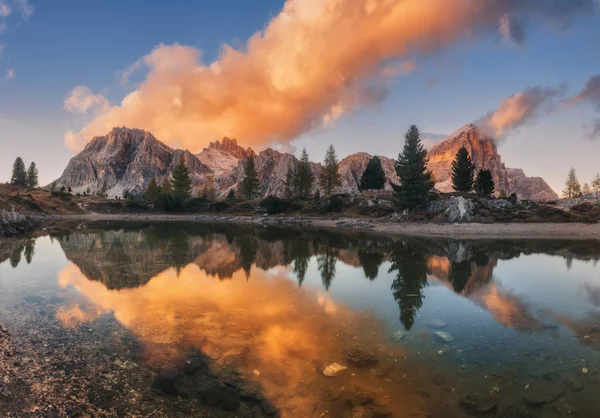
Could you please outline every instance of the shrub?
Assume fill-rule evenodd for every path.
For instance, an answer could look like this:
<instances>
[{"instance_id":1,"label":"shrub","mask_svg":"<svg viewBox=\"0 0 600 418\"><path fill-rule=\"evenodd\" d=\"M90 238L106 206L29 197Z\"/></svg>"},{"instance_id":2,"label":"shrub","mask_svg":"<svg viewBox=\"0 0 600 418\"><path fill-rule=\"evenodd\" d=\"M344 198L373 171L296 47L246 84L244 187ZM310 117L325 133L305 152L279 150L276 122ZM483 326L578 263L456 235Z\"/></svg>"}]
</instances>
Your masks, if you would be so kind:
<instances>
[{"instance_id":1,"label":"shrub","mask_svg":"<svg viewBox=\"0 0 600 418\"><path fill-rule=\"evenodd\" d=\"M298 209L299 205L296 204L290 200L284 199L279 198L274 196L268 196L260 202L259 206L264 209L266 213L271 214L279 214L291 209Z\"/></svg>"},{"instance_id":2,"label":"shrub","mask_svg":"<svg viewBox=\"0 0 600 418\"><path fill-rule=\"evenodd\" d=\"M218 201L211 204L210 205L210 210L214 212L223 212L229 209L230 205L228 202L222 201Z\"/></svg>"}]
</instances>

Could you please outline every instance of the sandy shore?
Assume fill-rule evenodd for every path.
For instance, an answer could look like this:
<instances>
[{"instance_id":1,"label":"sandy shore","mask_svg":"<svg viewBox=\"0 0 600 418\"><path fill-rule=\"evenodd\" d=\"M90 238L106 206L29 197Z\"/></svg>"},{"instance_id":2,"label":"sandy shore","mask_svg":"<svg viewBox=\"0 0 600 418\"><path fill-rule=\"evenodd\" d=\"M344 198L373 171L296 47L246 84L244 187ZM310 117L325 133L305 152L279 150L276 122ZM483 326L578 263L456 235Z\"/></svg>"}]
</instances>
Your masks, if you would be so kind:
<instances>
[{"instance_id":1,"label":"sandy shore","mask_svg":"<svg viewBox=\"0 0 600 418\"><path fill-rule=\"evenodd\" d=\"M237 224L287 226L366 231L391 235L419 236L430 237L449 237L475 239L505 238L518 239L557 239L600 239L600 224L558 223L534 223L480 224L475 223L461 224L444 224L401 222L388 219L362 218L335 218L292 216L270 216L206 215L190 214L182 215L160 214L88 214L86 215L71 215L51 216L50 220L70 220L93 221L103 220L126 221L172 221L233 223Z\"/></svg>"}]
</instances>

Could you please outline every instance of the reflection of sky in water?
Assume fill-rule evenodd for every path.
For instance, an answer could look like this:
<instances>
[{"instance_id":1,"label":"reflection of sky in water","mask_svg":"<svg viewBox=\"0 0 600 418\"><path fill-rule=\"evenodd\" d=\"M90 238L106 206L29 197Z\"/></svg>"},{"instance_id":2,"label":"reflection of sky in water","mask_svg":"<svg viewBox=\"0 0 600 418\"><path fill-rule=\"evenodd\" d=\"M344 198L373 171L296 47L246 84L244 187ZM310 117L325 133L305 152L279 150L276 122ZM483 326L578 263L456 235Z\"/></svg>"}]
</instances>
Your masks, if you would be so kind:
<instances>
[{"instance_id":1,"label":"reflection of sky in water","mask_svg":"<svg viewBox=\"0 0 600 418\"><path fill-rule=\"evenodd\" d=\"M200 349L225 365L247 347L251 347L252 356L240 360L239 367L251 373L253 369L261 369L268 393L281 404L286 391L294 391L298 381L314 375L314 369L344 357L342 351L353 344L374 347L393 357L425 353L432 364L438 364L451 371L466 363L479 376L495 368L517 368L541 350L554 357L545 364L524 364L523 372L567 359L582 358L600 367L599 353L580 344L581 338L597 320L600 309L593 293L600 288L600 275L593 262L573 259L568 269L564 257L543 254L523 255L507 260L491 257L480 264L469 261L469 275L465 287L453 288L451 255L419 253L428 264L427 285L422 288L423 304L416 310L414 324L402 344L392 344L388 338L391 333L403 328L398 305L391 288L399 273L392 269L388 248L375 280L368 279L351 248L334 262L335 276L325 292L319 256L311 253L304 281L300 289L292 266L279 261L286 248L278 240L260 242L245 249L261 246L266 271L253 264L249 276L240 265L240 254L231 239L191 236L189 246L180 247L180 241L145 243L143 234L132 233L131 240L121 242L118 231L86 241L85 235L72 237L69 241L44 237L36 239L34 261L28 265L23 258L15 270L8 260L0 264L0 303L9 308L8 315L19 315L18 310L9 310L27 296L70 296L55 306L55 314L66 328L73 330L108 313L134 333L145 345L153 361L169 361L191 347ZM443 356L436 355L445 345L431 337L430 322L435 319L447 323L443 330L454 337L450 352ZM360 376L363 384L386 385L367 373ZM178 253L181 247L191 253L187 258ZM128 280L128 273L139 283L133 286ZM233 276L220 281L217 277L229 274ZM392 386L383 388L383 393L395 390ZM114 286L122 282L130 284L126 287ZM286 377L275 372L286 369ZM111 287L101 281L110 279Z\"/></svg>"}]
</instances>

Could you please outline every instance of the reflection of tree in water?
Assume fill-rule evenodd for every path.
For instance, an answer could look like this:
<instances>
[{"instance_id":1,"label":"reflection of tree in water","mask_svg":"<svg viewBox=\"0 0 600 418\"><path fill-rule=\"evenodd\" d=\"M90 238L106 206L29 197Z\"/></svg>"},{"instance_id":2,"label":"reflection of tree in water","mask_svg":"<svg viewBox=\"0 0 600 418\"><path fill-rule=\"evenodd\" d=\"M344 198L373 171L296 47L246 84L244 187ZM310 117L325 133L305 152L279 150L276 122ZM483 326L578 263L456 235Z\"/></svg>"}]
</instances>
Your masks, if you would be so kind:
<instances>
[{"instance_id":1,"label":"reflection of tree in water","mask_svg":"<svg viewBox=\"0 0 600 418\"><path fill-rule=\"evenodd\" d=\"M336 250L334 250L328 246L325 250L324 254L318 255L317 260L318 270L320 271L322 282L326 290L328 290L334 277L335 277L336 267L335 265L337 261Z\"/></svg>"},{"instance_id":2,"label":"reflection of tree in water","mask_svg":"<svg viewBox=\"0 0 600 418\"><path fill-rule=\"evenodd\" d=\"M21 260L21 254L23 250L23 246L21 245L19 246L13 250L9 258L12 268L16 268L19 264Z\"/></svg>"},{"instance_id":3,"label":"reflection of tree in water","mask_svg":"<svg viewBox=\"0 0 600 418\"><path fill-rule=\"evenodd\" d=\"M310 242L307 240L300 240L298 241L292 241L290 247L290 252L293 262L293 271L297 277L299 287L301 287L305 277L311 255Z\"/></svg>"},{"instance_id":4,"label":"reflection of tree in water","mask_svg":"<svg viewBox=\"0 0 600 418\"><path fill-rule=\"evenodd\" d=\"M427 277L428 271L425 253L419 246L405 243L401 243L394 247L391 253L391 267L389 273L397 271L397 277L393 282L391 288L395 301L398 303L400 311L400 320L407 331L412 328L417 311L423 305L423 289L427 284Z\"/></svg>"},{"instance_id":5,"label":"reflection of tree in water","mask_svg":"<svg viewBox=\"0 0 600 418\"><path fill-rule=\"evenodd\" d=\"M31 239L30 239L25 243L24 254L25 258L27 262L27 264L31 264L33 256L34 256L35 250L34 251L35 240Z\"/></svg>"},{"instance_id":6,"label":"reflection of tree in water","mask_svg":"<svg viewBox=\"0 0 600 418\"><path fill-rule=\"evenodd\" d=\"M384 254L381 252L373 252L369 251L359 250L358 255L359 262L363 268L365 276L371 280L373 280L378 276L379 266L383 263L384 259Z\"/></svg>"},{"instance_id":7,"label":"reflection of tree in water","mask_svg":"<svg viewBox=\"0 0 600 418\"><path fill-rule=\"evenodd\" d=\"M247 279L249 277L252 265L253 265L256 259L257 251L257 245L252 236L250 235L243 235L236 240L240 253L240 264L242 268L245 271Z\"/></svg>"},{"instance_id":8,"label":"reflection of tree in water","mask_svg":"<svg viewBox=\"0 0 600 418\"><path fill-rule=\"evenodd\" d=\"M452 262L450 268L448 275L449 280L452 285L453 289L456 293L461 293L465 288L468 282L471 275L471 264L470 259L466 261L458 262Z\"/></svg>"}]
</instances>

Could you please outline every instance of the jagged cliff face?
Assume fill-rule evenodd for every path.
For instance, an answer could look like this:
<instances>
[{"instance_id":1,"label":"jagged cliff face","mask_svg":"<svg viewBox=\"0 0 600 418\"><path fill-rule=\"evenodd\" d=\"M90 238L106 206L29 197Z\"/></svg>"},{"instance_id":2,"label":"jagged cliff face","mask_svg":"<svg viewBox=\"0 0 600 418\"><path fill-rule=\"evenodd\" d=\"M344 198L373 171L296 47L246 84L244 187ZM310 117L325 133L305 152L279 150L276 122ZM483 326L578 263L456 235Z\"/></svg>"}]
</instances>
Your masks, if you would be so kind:
<instances>
[{"instance_id":1,"label":"jagged cliff face","mask_svg":"<svg viewBox=\"0 0 600 418\"><path fill-rule=\"evenodd\" d=\"M508 175L505 167L497 150L494 140L484 135L472 124L468 124L434 146L429 150L427 155L429 159L428 167L434 175L435 181L435 187L442 192L452 192L451 165L459 149L464 146L467 150L477 170L482 169L486 169L491 170L497 192L501 190L509 191Z\"/></svg>"},{"instance_id":2,"label":"jagged cliff face","mask_svg":"<svg viewBox=\"0 0 600 418\"><path fill-rule=\"evenodd\" d=\"M508 168L509 190L514 193L523 198L539 201L549 201L558 199L559 197L555 191L540 177L527 177L522 169Z\"/></svg>"},{"instance_id":3,"label":"jagged cliff face","mask_svg":"<svg viewBox=\"0 0 600 418\"><path fill-rule=\"evenodd\" d=\"M527 177L521 169L506 168L498 153L496 145L493 139L481 133L479 129L473 124L467 124L442 141L436 144L427 151L429 160L428 167L434 175L436 188L443 192L452 192L451 165L459 149L464 146L468 151L476 168L476 172L481 169L487 169L491 171L494 180L496 192L504 191L508 194L515 193L521 198L527 198L540 201L545 201L557 199L557 195L547 183L541 177Z\"/></svg>"},{"instance_id":4,"label":"jagged cliff face","mask_svg":"<svg viewBox=\"0 0 600 418\"><path fill-rule=\"evenodd\" d=\"M62 175L53 183L56 189L72 187L73 193L94 193L102 191L106 193L108 197L121 197L126 192L137 194L143 193L152 177L160 181L171 172L178 162L183 158L190 171L194 185L198 186L206 181L206 176L214 173L210 168L201 163L199 159L188 151L174 150L156 139L151 133L137 129L115 128L105 136L93 138L84 150L71 159Z\"/></svg>"},{"instance_id":5,"label":"jagged cliff face","mask_svg":"<svg viewBox=\"0 0 600 418\"><path fill-rule=\"evenodd\" d=\"M286 190L286 175L289 168L296 170L299 160L293 155L266 148L257 155L252 149L240 147L235 139L226 138L212 143L199 153L195 155L185 150L173 150L156 139L150 133L137 129L115 128L106 136L94 138L83 151L72 159L62 175L55 183L55 187L71 187L75 193L106 191L108 197L122 197L126 191L132 194L142 194L153 176L160 183L182 159L190 171L195 191L199 191L209 183L214 184L217 197L225 197L231 188L237 190L244 176L244 162L247 157L255 157L261 194L283 196ZM457 152L462 146L466 147L477 169L489 169L492 173L497 191L516 192L520 197L538 200L552 200L558 198L555 192L539 177L528 178L520 169L507 169L502 162L494 141L484 135L470 123L435 145L428 151L429 169L433 172L437 189L443 192L452 192L451 165ZM372 156L367 153L359 152L340 160L339 169L342 184L333 192L340 193L351 193L357 191L362 174ZM379 156L388 181L398 183L393 159ZM311 163L314 179L312 193L321 187L318 180L322 169L321 163ZM390 188L389 182L384 187Z\"/></svg>"},{"instance_id":6,"label":"jagged cliff face","mask_svg":"<svg viewBox=\"0 0 600 418\"><path fill-rule=\"evenodd\" d=\"M212 169L217 176L231 172L238 164L240 160L255 156L255 152L250 148L245 149L238 145L236 140L225 137L221 141L211 142L209 146L196 155L201 162Z\"/></svg>"}]
</instances>

